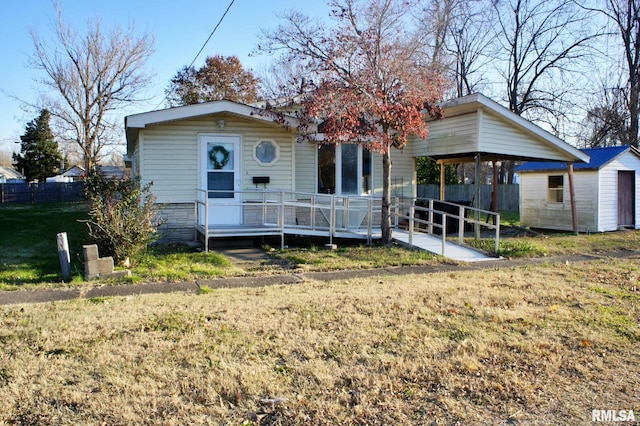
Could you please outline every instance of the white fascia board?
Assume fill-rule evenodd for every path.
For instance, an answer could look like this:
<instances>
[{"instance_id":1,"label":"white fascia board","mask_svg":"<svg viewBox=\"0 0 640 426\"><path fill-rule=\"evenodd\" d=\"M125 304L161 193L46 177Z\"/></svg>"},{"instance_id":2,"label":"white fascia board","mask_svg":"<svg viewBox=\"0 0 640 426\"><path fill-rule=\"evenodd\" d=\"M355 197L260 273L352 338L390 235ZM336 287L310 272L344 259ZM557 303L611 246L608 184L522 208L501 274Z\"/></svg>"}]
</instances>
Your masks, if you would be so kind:
<instances>
[{"instance_id":1,"label":"white fascia board","mask_svg":"<svg viewBox=\"0 0 640 426\"><path fill-rule=\"evenodd\" d=\"M443 110L469 105L476 103L509 122L543 139L559 149L566 152L579 161L589 163L590 158L588 155L533 123L514 113L496 102L481 94L476 93L439 104Z\"/></svg>"},{"instance_id":2,"label":"white fascia board","mask_svg":"<svg viewBox=\"0 0 640 426\"><path fill-rule=\"evenodd\" d=\"M133 128L143 129L148 125L184 119L223 112L226 112L250 118L272 123L274 122L268 115L262 115L263 110L259 108L224 100L197 104L154 111L131 115L125 118L125 125L127 129ZM287 124L295 128L298 124L298 120L293 117L285 117Z\"/></svg>"}]
</instances>

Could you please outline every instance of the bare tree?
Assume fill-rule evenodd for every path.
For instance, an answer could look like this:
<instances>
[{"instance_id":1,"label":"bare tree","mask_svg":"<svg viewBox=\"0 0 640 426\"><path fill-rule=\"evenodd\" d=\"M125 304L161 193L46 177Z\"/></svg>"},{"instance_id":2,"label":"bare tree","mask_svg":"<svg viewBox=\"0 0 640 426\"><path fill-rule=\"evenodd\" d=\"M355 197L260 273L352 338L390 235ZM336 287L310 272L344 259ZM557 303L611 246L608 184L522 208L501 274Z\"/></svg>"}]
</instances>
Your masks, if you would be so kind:
<instances>
[{"instance_id":1,"label":"bare tree","mask_svg":"<svg viewBox=\"0 0 640 426\"><path fill-rule=\"evenodd\" d=\"M492 58L492 43L494 39L494 32L491 24L495 20L493 8L486 7L486 3L480 0L471 1L459 0L446 0L455 2L455 7L452 8L452 16L448 23L446 44L449 54L455 57L455 62L453 71L456 83L456 96L463 96L480 91L485 79L484 75Z\"/></svg>"},{"instance_id":2,"label":"bare tree","mask_svg":"<svg viewBox=\"0 0 640 426\"><path fill-rule=\"evenodd\" d=\"M593 31L593 13L577 7L569 0L538 1L534 0L495 0L494 4L498 25L497 35L501 48L509 57L502 58L507 65L500 71L506 83L507 101L510 110L519 115L541 111L549 111L556 115L559 111L556 106L568 91L567 87L570 74L578 74L585 59L590 52L590 42L601 33Z\"/></svg>"},{"instance_id":3,"label":"bare tree","mask_svg":"<svg viewBox=\"0 0 640 426\"><path fill-rule=\"evenodd\" d=\"M586 116L582 123L581 131L578 136L579 145L590 148L631 144L629 128L629 96L628 89L623 82L624 76L614 75L624 70L613 70L602 79L596 95L596 100L586 108Z\"/></svg>"},{"instance_id":4,"label":"bare tree","mask_svg":"<svg viewBox=\"0 0 640 426\"><path fill-rule=\"evenodd\" d=\"M617 98L621 94L626 104L626 116L625 121L627 135L623 138L628 144L638 147L640 107L640 3L636 0L606 0L606 6L601 9L586 9L592 11L596 10L605 16L615 27L615 33L619 37L620 45L624 58L623 62L626 66L626 85L612 89ZM599 106L601 111L609 110L612 105L608 105L611 93L602 99L603 104ZM615 108L619 111L620 105L616 103Z\"/></svg>"},{"instance_id":5,"label":"bare tree","mask_svg":"<svg viewBox=\"0 0 640 426\"><path fill-rule=\"evenodd\" d=\"M12 167L13 159L12 161L12 156L13 152L9 150L0 150L0 166L8 167Z\"/></svg>"},{"instance_id":6,"label":"bare tree","mask_svg":"<svg viewBox=\"0 0 640 426\"><path fill-rule=\"evenodd\" d=\"M603 32L594 28L594 13L578 6L571 0L552 0L548 1L528 0L493 0L497 25L496 39L499 45L497 52L505 52L502 56L498 54L498 70L506 86L506 101L510 110L519 115L523 115L532 120L545 123L559 133L564 121L569 120L567 113L574 105L573 98L578 95L581 88L575 87L573 83L580 80L580 74L585 68L586 60L592 52L591 43ZM499 180L504 183L512 183L513 175L513 162L503 162Z\"/></svg>"},{"instance_id":7,"label":"bare tree","mask_svg":"<svg viewBox=\"0 0 640 426\"><path fill-rule=\"evenodd\" d=\"M278 100L291 99L313 90L314 85L316 80L320 80L319 76L309 72L300 61L294 61L281 58L276 58L271 64L258 71L258 74L261 82L260 89L260 98L278 102Z\"/></svg>"},{"instance_id":8,"label":"bare tree","mask_svg":"<svg viewBox=\"0 0 640 426\"><path fill-rule=\"evenodd\" d=\"M121 127L117 110L132 102L139 100L138 96L150 81L150 76L142 70L153 49L153 38L147 33L137 38L131 25L125 31L118 27L106 32L99 19L88 21L86 33L81 35L63 22L62 13L58 10L53 40L47 43L35 32L31 33L35 51L31 57L33 65L45 72L45 76L40 82L50 90L41 102L51 112L57 136L79 148L86 170L90 173L103 155L107 154L107 148L116 144L115 131Z\"/></svg>"}]
</instances>

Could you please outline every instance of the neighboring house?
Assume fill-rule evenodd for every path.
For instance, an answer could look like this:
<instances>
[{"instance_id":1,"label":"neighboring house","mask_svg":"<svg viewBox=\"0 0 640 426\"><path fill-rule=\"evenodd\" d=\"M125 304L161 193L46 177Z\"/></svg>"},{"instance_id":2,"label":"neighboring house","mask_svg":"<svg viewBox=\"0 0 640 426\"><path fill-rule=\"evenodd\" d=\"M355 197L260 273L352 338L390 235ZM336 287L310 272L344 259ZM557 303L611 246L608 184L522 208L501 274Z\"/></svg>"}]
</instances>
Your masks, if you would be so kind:
<instances>
[{"instance_id":1,"label":"neighboring house","mask_svg":"<svg viewBox=\"0 0 640 426\"><path fill-rule=\"evenodd\" d=\"M23 174L12 168L8 167L0 166L0 183L24 183L26 178Z\"/></svg>"},{"instance_id":2,"label":"neighboring house","mask_svg":"<svg viewBox=\"0 0 640 426\"><path fill-rule=\"evenodd\" d=\"M613 231L622 228L640 228L639 188L636 184L640 170L640 151L630 146L617 146L604 148L582 149L584 153L590 156L591 160L588 164L574 163L575 208L577 215L578 232L596 232ZM534 228L573 231L568 169L566 163L550 162L527 162L515 169L520 175L520 220L522 225Z\"/></svg>"},{"instance_id":3,"label":"neighboring house","mask_svg":"<svg viewBox=\"0 0 640 426\"><path fill-rule=\"evenodd\" d=\"M84 179L85 175L85 171L83 167L76 165L75 165L64 171L61 175L62 177L71 179L73 181L81 181Z\"/></svg>"},{"instance_id":4,"label":"neighboring house","mask_svg":"<svg viewBox=\"0 0 640 426\"><path fill-rule=\"evenodd\" d=\"M125 178L126 173L124 168L119 166L104 166L100 165L98 167L100 171L105 178L109 180L121 180Z\"/></svg>"},{"instance_id":5,"label":"neighboring house","mask_svg":"<svg viewBox=\"0 0 640 426\"><path fill-rule=\"evenodd\" d=\"M319 142L298 143L295 130L298 124L296 117L286 117L287 128L277 124L259 108L223 100L131 115L125 118L128 157L132 163L132 174L141 177L143 183L153 182L152 191L165 216L167 237L175 239L194 239L194 231L206 236L279 235L287 233L302 235L361 236L364 230L369 236L379 228L379 202L382 192L382 155L365 151L359 144L326 145ZM482 95L472 95L443 104L445 120L430 123L430 135L426 140L412 139L402 151L392 149L392 196L413 199L417 192L415 157L432 156L442 163L499 159L575 161L588 161L588 156Z\"/></svg>"}]
</instances>

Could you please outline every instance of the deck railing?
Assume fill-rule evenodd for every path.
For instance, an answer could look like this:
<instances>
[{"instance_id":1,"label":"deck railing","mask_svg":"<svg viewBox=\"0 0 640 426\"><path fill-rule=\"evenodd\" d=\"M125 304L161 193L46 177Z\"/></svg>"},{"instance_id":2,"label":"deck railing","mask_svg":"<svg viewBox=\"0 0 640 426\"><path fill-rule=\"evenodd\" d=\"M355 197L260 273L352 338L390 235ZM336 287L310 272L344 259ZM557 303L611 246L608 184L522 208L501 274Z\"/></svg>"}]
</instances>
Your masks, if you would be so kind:
<instances>
[{"instance_id":1,"label":"deck railing","mask_svg":"<svg viewBox=\"0 0 640 426\"><path fill-rule=\"evenodd\" d=\"M195 206L196 226L203 235L207 252L209 238L219 236L247 236L280 235L283 247L285 234L328 236L331 245L334 238L361 238L371 244L374 238L380 238L381 198L369 196L353 196L296 192L292 191L250 190L240 191L210 191L198 189ZM477 239L483 230L489 231L494 235L496 253L499 245L500 218L498 213L431 199L393 197L391 212L392 226L408 229L411 246L413 233L419 232L440 235L444 244L454 234L457 243L464 244L465 229L472 227ZM235 212L238 220L232 221L230 216L229 212ZM211 214L219 215L219 220L210 221ZM483 221L484 217L492 219L496 225ZM454 228L456 232L448 232ZM452 226L453 221L458 224Z\"/></svg>"}]
</instances>

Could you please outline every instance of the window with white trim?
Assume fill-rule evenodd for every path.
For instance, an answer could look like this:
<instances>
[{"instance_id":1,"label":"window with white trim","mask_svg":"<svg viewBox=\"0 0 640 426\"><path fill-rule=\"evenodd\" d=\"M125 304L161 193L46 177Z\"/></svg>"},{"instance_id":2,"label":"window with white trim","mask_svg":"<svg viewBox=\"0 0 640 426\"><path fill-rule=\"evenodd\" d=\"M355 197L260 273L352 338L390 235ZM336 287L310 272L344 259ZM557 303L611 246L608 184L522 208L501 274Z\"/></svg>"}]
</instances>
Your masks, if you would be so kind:
<instances>
[{"instance_id":1,"label":"window with white trim","mask_svg":"<svg viewBox=\"0 0 640 426\"><path fill-rule=\"evenodd\" d=\"M564 179L564 175L553 175L548 177L548 203L562 203L563 201Z\"/></svg>"},{"instance_id":2,"label":"window with white trim","mask_svg":"<svg viewBox=\"0 0 640 426\"><path fill-rule=\"evenodd\" d=\"M275 141L268 139L259 140L254 146L253 151L254 158L260 165L271 165L275 163L279 159L280 153L279 145Z\"/></svg>"},{"instance_id":3,"label":"window with white trim","mask_svg":"<svg viewBox=\"0 0 640 426\"><path fill-rule=\"evenodd\" d=\"M371 184L372 156L370 151L363 149L361 145L344 143L340 145L326 144L318 144L317 166L318 180L317 189L318 193L323 193L345 195L364 195L371 194Z\"/></svg>"}]
</instances>

